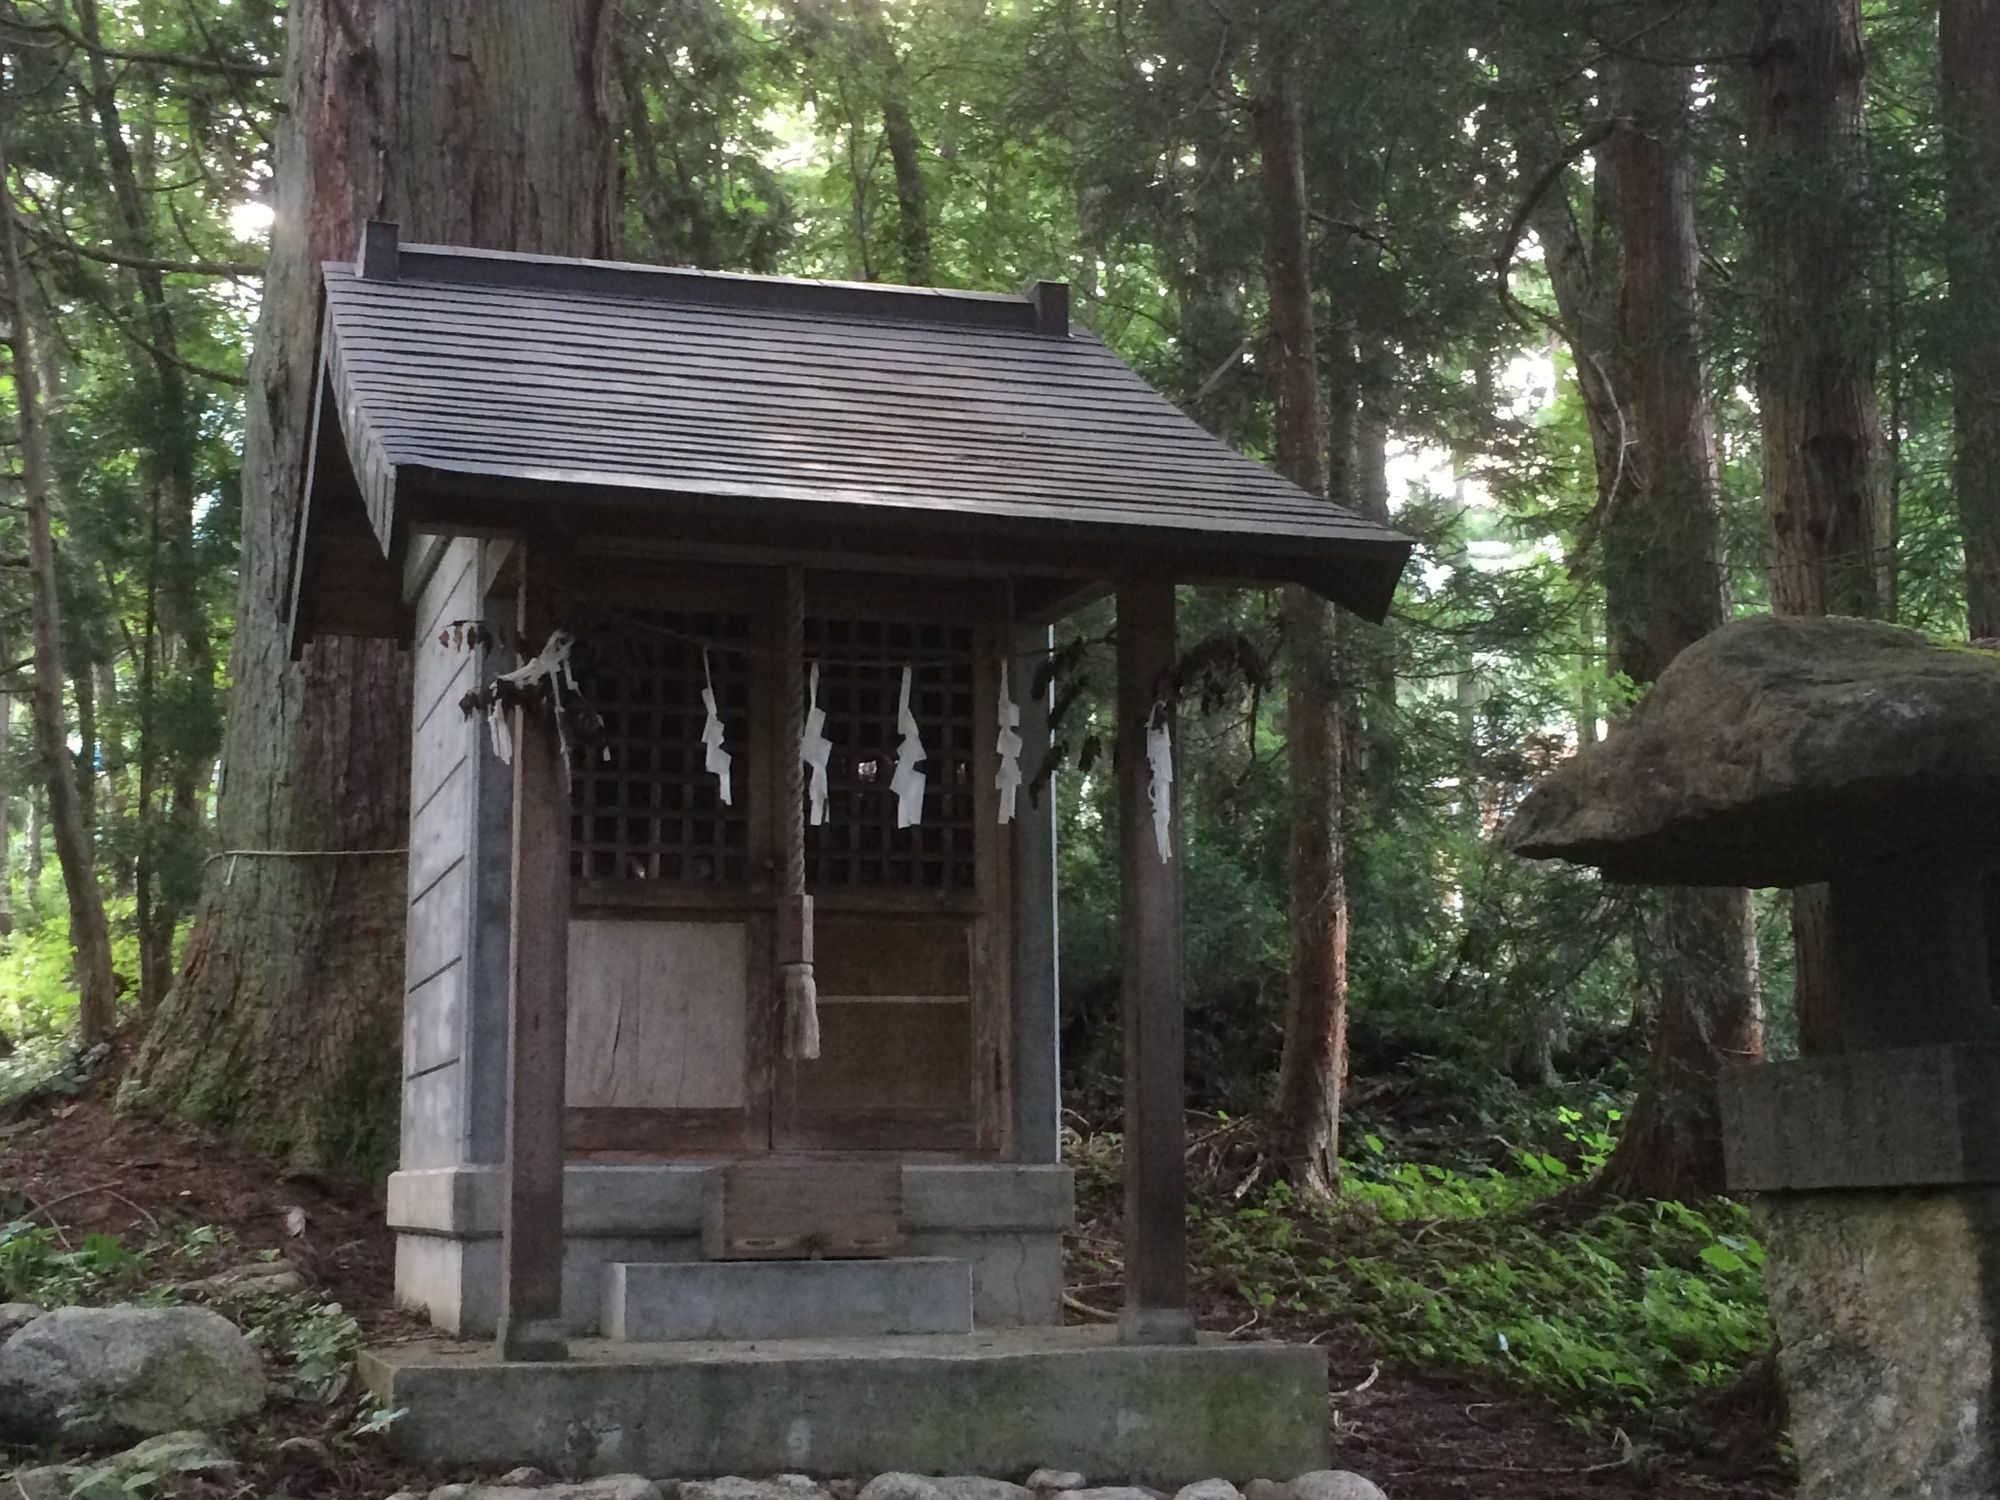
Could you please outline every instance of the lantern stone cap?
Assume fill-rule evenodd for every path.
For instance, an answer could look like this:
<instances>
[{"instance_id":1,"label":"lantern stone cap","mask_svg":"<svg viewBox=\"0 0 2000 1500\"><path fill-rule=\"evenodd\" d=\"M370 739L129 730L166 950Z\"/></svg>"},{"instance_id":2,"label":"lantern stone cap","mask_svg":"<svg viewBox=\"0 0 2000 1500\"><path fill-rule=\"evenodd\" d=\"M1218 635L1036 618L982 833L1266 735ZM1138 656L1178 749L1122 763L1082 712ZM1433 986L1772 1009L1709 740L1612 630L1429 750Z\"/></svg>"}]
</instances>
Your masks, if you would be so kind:
<instances>
[{"instance_id":1,"label":"lantern stone cap","mask_svg":"<svg viewBox=\"0 0 2000 1500\"><path fill-rule=\"evenodd\" d=\"M1614 880L1645 883L1783 887L1825 880L1884 858L1934 851L2000 863L2000 651L1937 642L1914 630L1855 619L1759 617L1734 621L1681 652L1631 715L1603 742L1580 751L1532 791L1503 831L1503 843L1519 854L1594 866Z\"/></svg>"}]
</instances>

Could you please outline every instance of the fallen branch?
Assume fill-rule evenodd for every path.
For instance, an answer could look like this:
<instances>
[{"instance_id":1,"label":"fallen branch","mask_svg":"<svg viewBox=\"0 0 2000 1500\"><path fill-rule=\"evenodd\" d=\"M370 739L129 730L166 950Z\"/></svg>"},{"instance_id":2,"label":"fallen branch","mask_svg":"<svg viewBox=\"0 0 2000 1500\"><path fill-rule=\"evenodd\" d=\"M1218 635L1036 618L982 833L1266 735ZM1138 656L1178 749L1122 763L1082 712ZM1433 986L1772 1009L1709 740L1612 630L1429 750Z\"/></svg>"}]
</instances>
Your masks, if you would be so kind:
<instances>
[{"instance_id":1,"label":"fallen branch","mask_svg":"<svg viewBox=\"0 0 2000 1500\"><path fill-rule=\"evenodd\" d=\"M1099 1321L1116 1323L1120 1314L1093 1307L1066 1291L1062 1295L1062 1305L1082 1315Z\"/></svg>"}]
</instances>

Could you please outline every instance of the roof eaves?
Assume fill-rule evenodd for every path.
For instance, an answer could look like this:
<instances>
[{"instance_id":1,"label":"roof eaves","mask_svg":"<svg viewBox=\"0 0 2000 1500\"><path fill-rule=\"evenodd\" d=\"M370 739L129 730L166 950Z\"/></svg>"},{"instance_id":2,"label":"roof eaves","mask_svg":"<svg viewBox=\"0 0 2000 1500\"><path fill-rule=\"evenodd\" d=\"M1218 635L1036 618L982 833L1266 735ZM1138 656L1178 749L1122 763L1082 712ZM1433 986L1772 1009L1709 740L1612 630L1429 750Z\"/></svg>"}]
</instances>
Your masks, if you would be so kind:
<instances>
[{"instance_id":1,"label":"roof eaves","mask_svg":"<svg viewBox=\"0 0 2000 1500\"><path fill-rule=\"evenodd\" d=\"M1068 284L1044 281L1019 294L747 274L429 244L401 244L395 225L371 220L363 233L361 255L353 262L328 262L325 267L360 279L558 290L610 297L1008 331L1062 337L1070 335Z\"/></svg>"}]
</instances>

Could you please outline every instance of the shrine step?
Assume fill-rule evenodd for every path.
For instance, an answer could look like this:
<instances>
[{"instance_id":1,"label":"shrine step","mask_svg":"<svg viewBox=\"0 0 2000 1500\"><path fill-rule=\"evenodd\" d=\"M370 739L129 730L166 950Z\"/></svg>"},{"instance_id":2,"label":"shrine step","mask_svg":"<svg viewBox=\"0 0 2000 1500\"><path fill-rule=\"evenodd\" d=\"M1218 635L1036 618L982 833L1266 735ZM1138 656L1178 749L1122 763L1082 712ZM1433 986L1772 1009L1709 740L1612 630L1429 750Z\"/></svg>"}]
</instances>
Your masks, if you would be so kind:
<instances>
[{"instance_id":1,"label":"shrine step","mask_svg":"<svg viewBox=\"0 0 2000 1500\"><path fill-rule=\"evenodd\" d=\"M901 1334L968 1333L972 1330L972 1280L969 1264L949 1258L909 1258L856 1260L718 1261L611 1264L606 1268L604 1326L608 1338L630 1342L848 1337Z\"/></svg>"}]
</instances>

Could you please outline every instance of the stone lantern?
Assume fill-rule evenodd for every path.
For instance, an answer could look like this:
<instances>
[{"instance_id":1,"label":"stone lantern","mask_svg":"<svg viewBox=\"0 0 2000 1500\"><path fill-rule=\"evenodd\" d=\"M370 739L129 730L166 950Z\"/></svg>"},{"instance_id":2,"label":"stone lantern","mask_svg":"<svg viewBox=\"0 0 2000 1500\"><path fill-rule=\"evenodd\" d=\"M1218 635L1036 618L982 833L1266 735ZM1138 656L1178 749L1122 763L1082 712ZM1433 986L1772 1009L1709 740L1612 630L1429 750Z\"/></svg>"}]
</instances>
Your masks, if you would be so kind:
<instances>
[{"instance_id":1,"label":"stone lantern","mask_svg":"<svg viewBox=\"0 0 2000 1500\"><path fill-rule=\"evenodd\" d=\"M1720 1085L1729 1189L1752 1195L1805 1499L2000 1495L2000 1410L1996 1410L1993 1354L2000 1321L2000 1001L1995 943L2000 891L2000 655L1858 620L1758 618L1731 623L1682 653L1619 730L1558 769L1526 799L1504 835L1517 853L1595 866L1616 882L1766 887L1828 884L1834 1053L1729 1070Z\"/></svg>"}]
</instances>

